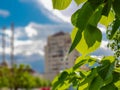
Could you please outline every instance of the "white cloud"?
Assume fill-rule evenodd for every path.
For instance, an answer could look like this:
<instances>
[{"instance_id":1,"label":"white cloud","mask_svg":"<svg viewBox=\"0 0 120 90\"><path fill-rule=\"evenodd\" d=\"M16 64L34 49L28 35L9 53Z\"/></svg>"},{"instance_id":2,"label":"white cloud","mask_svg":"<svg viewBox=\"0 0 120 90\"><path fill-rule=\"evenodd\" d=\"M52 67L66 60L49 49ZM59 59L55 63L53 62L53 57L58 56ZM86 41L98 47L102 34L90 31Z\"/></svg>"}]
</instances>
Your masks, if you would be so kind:
<instances>
[{"instance_id":1,"label":"white cloud","mask_svg":"<svg viewBox=\"0 0 120 90\"><path fill-rule=\"evenodd\" d=\"M99 60L100 60L104 57L102 56L100 56L92 55L90 56Z\"/></svg>"},{"instance_id":2,"label":"white cloud","mask_svg":"<svg viewBox=\"0 0 120 90\"><path fill-rule=\"evenodd\" d=\"M30 40L24 40L26 41L22 40L16 40L15 39L14 44L15 47L23 45L28 45L32 43L32 41Z\"/></svg>"},{"instance_id":3,"label":"white cloud","mask_svg":"<svg viewBox=\"0 0 120 90\"><path fill-rule=\"evenodd\" d=\"M54 25L50 24L52 25L48 24L44 25L45 24L39 24L31 22L31 24L30 22L27 26L20 28L16 28L15 33L16 33L15 42L14 41L15 47L15 54L23 54L27 56L31 55L35 53L37 53L41 56L45 55L44 54L44 47L46 43L46 40L48 36L54 34L56 32L60 31L60 30L68 32L70 32L70 31L72 27L70 24L64 24ZM24 37L24 35L28 36L28 40L22 40L22 37ZM20 38L21 38L21 40L17 39Z\"/></svg>"},{"instance_id":4,"label":"white cloud","mask_svg":"<svg viewBox=\"0 0 120 90\"><path fill-rule=\"evenodd\" d=\"M108 41L103 40L101 43L101 45L99 49L92 53L92 55L99 56L106 56L113 55L113 52L107 47Z\"/></svg>"},{"instance_id":5,"label":"white cloud","mask_svg":"<svg viewBox=\"0 0 120 90\"><path fill-rule=\"evenodd\" d=\"M16 29L15 27L14 34L15 32L14 37L18 39L20 37L24 37L26 35L25 28L23 27L17 27ZM4 32L4 33L9 39L12 35L12 33L11 29L6 29ZM30 32L31 34L31 29ZM23 34L23 32L24 32L24 33Z\"/></svg>"},{"instance_id":6,"label":"white cloud","mask_svg":"<svg viewBox=\"0 0 120 90\"><path fill-rule=\"evenodd\" d=\"M103 25L99 24L98 27L101 31L102 33L106 33L106 27Z\"/></svg>"},{"instance_id":7,"label":"white cloud","mask_svg":"<svg viewBox=\"0 0 120 90\"><path fill-rule=\"evenodd\" d=\"M21 43L18 41L16 41L20 43L20 44L15 47L15 50L16 54L22 54L26 56L28 56L36 53L40 55L41 56L45 55L44 54L44 48L45 42L41 40L37 40L35 41L27 41L29 42L24 41Z\"/></svg>"},{"instance_id":8,"label":"white cloud","mask_svg":"<svg viewBox=\"0 0 120 90\"><path fill-rule=\"evenodd\" d=\"M42 12L50 18L54 20L55 20L55 18L58 18L66 22L70 22L70 17L73 13L73 11L74 13L76 9L80 8L80 6L78 7L73 1L68 8L64 10L58 11L60 10L53 9L52 5L52 1L50 0L37 0L38 7L42 10L40 11L44 11ZM46 13L46 10L51 13L51 14ZM42 4L43 7L41 7ZM58 19L56 19L56 20L57 20Z\"/></svg>"},{"instance_id":9,"label":"white cloud","mask_svg":"<svg viewBox=\"0 0 120 90\"><path fill-rule=\"evenodd\" d=\"M9 37L13 36L12 35L12 33L10 29L6 29L4 33Z\"/></svg>"},{"instance_id":10,"label":"white cloud","mask_svg":"<svg viewBox=\"0 0 120 90\"><path fill-rule=\"evenodd\" d=\"M51 14L56 16L62 19L62 20L64 20L64 21L69 21L69 18L67 17L66 19L65 16L60 13L60 11L57 10L55 10L52 8L52 1L51 0L38 0L37 4L38 3L38 5L43 5L44 8L41 8L41 6L39 7L44 13L45 14L51 18L52 17ZM51 12L51 14L48 15L47 13L44 12L45 10L48 10L49 12ZM55 17L52 18L53 20ZM43 10L42 9L43 9ZM53 13L53 14L52 13ZM57 20L57 19L56 20Z\"/></svg>"},{"instance_id":11,"label":"white cloud","mask_svg":"<svg viewBox=\"0 0 120 90\"><path fill-rule=\"evenodd\" d=\"M104 39L101 43L101 46L100 47L105 49L109 49L107 47L108 41L104 41Z\"/></svg>"},{"instance_id":12,"label":"white cloud","mask_svg":"<svg viewBox=\"0 0 120 90\"><path fill-rule=\"evenodd\" d=\"M59 24L39 24L32 22L30 24L26 26L26 27L34 29L34 30L37 34L32 37L31 39L35 39L33 40L39 39L46 40L46 38L50 35L54 34L56 32L61 31L70 32L72 30L72 26L71 25L67 23ZM29 36L29 31L28 29L27 36Z\"/></svg>"},{"instance_id":13,"label":"white cloud","mask_svg":"<svg viewBox=\"0 0 120 90\"><path fill-rule=\"evenodd\" d=\"M8 54L10 54L10 50L11 51L9 47L6 47L5 49L5 53ZM3 50L1 46L0 48L0 52L1 54Z\"/></svg>"},{"instance_id":14,"label":"white cloud","mask_svg":"<svg viewBox=\"0 0 120 90\"><path fill-rule=\"evenodd\" d=\"M22 54L26 56L29 56L35 53L40 54L38 55L43 56L44 54L44 47L46 43L46 40L48 36L54 34L56 32L60 31L60 30L68 32L72 29L70 28L72 28L70 24L65 24L67 23L63 24L55 25L50 24L52 25L48 24L44 25L45 24L39 24L31 22L31 24L30 22L27 26L23 27L19 27L15 28L15 32L14 45L14 53L15 55ZM11 31L10 29L6 29L5 31L6 37L7 35L6 39L6 43L8 44L6 47L6 54L10 54L11 51L10 46L11 48L10 44ZM2 52L2 48L0 48L0 52ZM24 39L25 37L25 41Z\"/></svg>"},{"instance_id":15,"label":"white cloud","mask_svg":"<svg viewBox=\"0 0 120 90\"><path fill-rule=\"evenodd\" d=\"M33 37L37 35L37 34L36 30L31 26L33 25L27 25L29 26L25 27L25 30L28 36L29 37Z\"/></svg>"},{"instance_id":16,"label":"white cloud","mask_svg":"<svg viewBox=\"0 0 120 90\"><path fill-rule=\"evenodd\" d=\"M0 9L0 16L4 17L8 17L10 14L10 12L9 11Z\"/></svg>"}]
</instances>

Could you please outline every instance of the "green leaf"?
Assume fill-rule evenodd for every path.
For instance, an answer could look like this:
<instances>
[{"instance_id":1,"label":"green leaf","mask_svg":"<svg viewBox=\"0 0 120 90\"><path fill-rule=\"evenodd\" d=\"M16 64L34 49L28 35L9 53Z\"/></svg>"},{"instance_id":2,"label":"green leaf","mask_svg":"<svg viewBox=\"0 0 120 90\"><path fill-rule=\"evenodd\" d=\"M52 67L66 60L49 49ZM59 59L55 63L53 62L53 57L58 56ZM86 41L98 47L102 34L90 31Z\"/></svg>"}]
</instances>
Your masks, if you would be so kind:
<instances>
[{"instance_id":1,"label":"green leaf","mask_svg":"<svg viewBox=\"0 0 120 90\"><path fill-rule=\"evenodd\" d=\"M66 9L70 4L72 0L52 0L53 4L53 8L55 9L62 10Z\"/></svg>"},{"instance_id":2,"label":"green leaf","mask_svg":"<svg viewBox=\"0 0 120 90\"><path fill-rule=\"evenodd\" d=\"M87 53L88 55L91 51L92 52L97 49L100 45L102 37L102 35L101 31L97 28L93 26L89 25L82 33L82 37L80 36L78 34L78 38L81 37L81 38L76 47L77 52L78 50L84 57ZM72 40L76 40L74 39L78 30L76 29L75 28L72 32L71 36Z\"/></svg>"},{"instance_id":3,"label":"green leaf","mask_svg":"<svg viewBox=\"0 0 120 90\"><path fill-rule=\"evenodd\" d=\"M73 30L77 31L76 35L74 39L70 49L69 52L70 53L77 45L80 41L82 37L82 33L84 29L85 31L86 27L88 31L89 29L89 32L93 32L92 28L93 29L98 31L96 27L95 28L94 26L98 26L97 25L101 17L102 9L103 9L103 5L101 5L97 8L99 9L97 9L93 12L92 13L91 17L88 17L89 15L85 14L85 15L82 14L85 12L81 12L81 9L79 10L74 14L73 13L72 20L72 21L75 26L80 25L78 27L79 29L76 28ZM86 15L88 16L86 17L83 17ZM99 35L100 37L101 39L101 34ZM90 39L88 38L87 38L88 40ZM87 10L86 13L88 12ZM80 22L79 20L80 18ZM94 25L92 26L90 25Z\"/></svg>"},{"instance_id":4,"label":"green leaf","mask_svg":"<svg viewBox=\"0 0 120 90\"><path fill-rule=\"evenodd\" d=\"M113 56L108 56L104 58L103 58L101 62L102 66L98 67L98 72L100 76L101 76L104 81L104 82L106 85L112 82L113 78L113 75L112 74L114 69L115 59Z\"/></svg>"},{"instance_id":5,"label":"green leaf","mask_svg":"<svg viewBox=\"0 0 120 90\"><path fill-rule=\"evenodd\" d=\"M85 30L85 32L84 32L84 37L89 50L89 48L91 48L94 47L92 51L96 50L100 46L100 43L102 39L102 34L101 31L98 28L91 25L88 25L87 29ZM94 45L96 42L98 42L98 44ZM91 52L90 50L89 52ZM94 46L95 46L95 47Z\"/></svg>"},{"instance_id":6,"label":"green leaf","mask_svg":"<svg viewBox=\"0 0 120 90\"><path fill-rule=\"evenodd\" d=\"M111 63L114 63L115 61L115 57L113 56L105 56L102 60L101 62L103 62L107 60Z\"/></svg>"},{"instance_id":7,"label":"green leaf","mask_svg":"<svg viewBox=\"0 0 120 90\"><path fill-rule=\"evenodd\" d=\"M80 71L80 67L87 64L90 66L94 66L93 65L96 61L96 59L89 56L83 57L85 56L82 56L78 57L75 61L75 65L73 66L73 70L79 69Z\"/></svg>"},{"instance_id":8,"label":"green leaf","mask_svg":"<svg viewBox=\"0 0 120 90\"><path fill-rule=\"evenodd\" d=\"M84 64L93 62L92 63L96 61L96 59L92 57L88 56L85 57L84 56L81 56L79 57L75 60L75 64L78 64L78 63L84 62ZM84 61L85 61L85 62ZM81 64L80 64L81 65Z\"/></svg>"},{"instance_id":9,"label":"green leaf","mask_svg":"<svg viewBox=\"0 0 120 90\"><path fill-rule=\"evenodd\" d=\"M73 32L72 33L72 37L71 37L73 41L73 42L69 50L69 53L77 46L80 41L82 37L82 31L80 30L77 29L79 28L74 28Z\"/></svg>"},{"instance_id":10,"label":"green leaf","mask_svg":"<svg viewBox=\"0 0 120 90\"><path fill-rule=\"evenodd\" d=\"M88 87L88 83L86 83L84 84L79 86L77 90L88 90L87 87Z\"/></svg>"},{"instance_id":11,"label":"green leaf","mask_svg":"<svg viewBox=\"0 0 120 90\"><path fill-rule=\"evenodd\" d=\"M105 83L103 83L103 79L99 76L96 76L92 81L89 87L89 90L100 90L101 86Z\"/></svg>"},{"instance_id":12,"label":"green leaf","mask_svg":"<svg viewBox=\"0 0 120 90\"><path fill-rule=\"evenodd\" d=\"M94 12L90 19L89 18L88 24L95 26L97 26L98 23L102 16L101 13L102 15L103 5L100 5Z\"/></svg>"},{"instance_id":13,"label":"green leaf","mask_svg":"<svg viewBox=\"0 0 120 90\"><path fill-rule=\"evenodd\" d=\"M116 68L115 67L115 71L120 73L120 67Z\"/></svg>"},{"instance_id":14,"label":"green leaf","mask_svg":"<svg viewBox=\"0 0 120 90\"><path fill-rule=\"evenodd\" d=\"M112 0L107 0L107 2L106 2L102 12L102 15L108 16L111 9L112 4Z\"/></svg>"},{"instance_id":15,"label":"green leaf","mask_svg":"<svg viewBox=\"0 0 120 90\"><path fill-rule=\"evenodd\" d=\"M112 39L114 36L117 30L119 29L120 25L120 19L116 19L113 24L111 34L109 39Z\"/></svg>"},{"instance_id":16,"label":"green leaf","mask_svg":"<svg viewBox=\"0 0 120 90\"><path fill-rule=\"evenodd\" d=\"M113 23L114 17L115 17L113 12L111 10L108 16L102 16L102 17L100 21L100 23L106 26L107 28L108 26L112 21Z\"/></svg>"},{"instance_id":17,"label":"green leaf","mask_svg":"<svg viewBox=\"0 0 120 90\"><path fill-rule=\"evenodd\" d=\"M113 71L113 82L115 83L119 81L120 81L120 72Z\"/></svg>"},{"instance_id":18,"label":"green leaf","mask_svg":"<svg viewBox=\"0 0 120 90\"><path fill-rule=\"evenodd\" d=\"M78 5L86 1L87 0L75 0L76 4Z\"/></svg>"},{"instance_id":19,"label":"green leaf","mask_svg":"<svg viewBox=\"0 0 120 90\"><path fill-rule=\"evenodd\" d=\"M118 72L114 71L113 74L113 81L112 81L114 84L118 89L119 90L120 90L120 71Z\"/></svg>"},{"instance_id":20,"label":"green leaf","mask_svg":"<svg viewBox=\"0 0 120 90\"><path fill-rule=\"evenodd\" d=\"M64 71L56 77L56 78L53 80L52 85L53 83L52 90L63 90L67 89L70 85L69 81L67 80L68 74L68 72L66 71Z\"/></svg>"},{"instance_id":21,"label":"green leaf","mask_svg":"<svg viewBox=\"0 0 120 90\"><path fill-rule=\"evenodd\" d=\"M87 60L86 59L82 57L78 57L75 62L75 65L73 66L73 70L75 70L79 68L81 68L79 67L83 65L86 64Z\"/></svg>"},{"instance_id":22,"label":"green leaf","mask_svg":"<svg viewBox=\"0 0 120 90\"><path fill-rule=\"evenodd\" d=\"M94 9L90 3L88 2L86 2L82 7L82 8L78 10L72 15L71 20L72 24L76 27L80 29L82 31L83 31L88 23L89 20L93 14L96 8ZM89 8L89 9L88 10L88 8Z\"/></svg>"},{"instance_id":23,"label":"green leaf","mask_svg":"<svg viewBox=\"0 0 120 90\"><path fill-rule=\"evenodd\" d=\"M118 90L116 86L112 83L109 84L101 88L100 90Z\"/></svg>"},{"instance_id":24,"label":"green leaf","mask_svg":"<svg viewBox=\"0 0 120 90\"><path fill-rule=\"evenodd\" d=\"M120 18L120 0L113 0L113 8L115 12L116 16Z\"/></svg>"},{"instance_id":25,"label":"green leaf","mask_svg":"<svg viewBox=\"0 0 120 90\"><path fill-rule=\"evenodd\" d=\"M120 80L116 82L115 85L118 89L116 90L120 90Z\"/></svg>"},{"instance_id":26,"label":"green leaf","mask_svg":"<svg viewBox=\"0 0 120 90\"><path fill-rule=\"evenodd\" d=\"M95 65L98 59L91 57L90 57L88 61L88 65L91 67L92 66L93 68L94 63Z\"/></svg>"},{"instance_id":27,"label":"green leaf","mask_svg":"<svg viewBox=\"0 0 120 90\"><path fill-rule=\"evenodd\" d=\"M103 0L87 0L93 5L95 4L98 5L102 4L106 1Z\"/></svg>"},{"instance_id":28,"label":"green leaf","mask_svg":"<svg viewBox=\"0 0 120 90\"><path fill-rule=\"evenodd\" d=\"M79 84L79 86L78 90L89 90L90 85L94 78L96 77L97 71L96 69L92 69L90 74L84 79L84 81Z\"/></svg>"}]
</instances>

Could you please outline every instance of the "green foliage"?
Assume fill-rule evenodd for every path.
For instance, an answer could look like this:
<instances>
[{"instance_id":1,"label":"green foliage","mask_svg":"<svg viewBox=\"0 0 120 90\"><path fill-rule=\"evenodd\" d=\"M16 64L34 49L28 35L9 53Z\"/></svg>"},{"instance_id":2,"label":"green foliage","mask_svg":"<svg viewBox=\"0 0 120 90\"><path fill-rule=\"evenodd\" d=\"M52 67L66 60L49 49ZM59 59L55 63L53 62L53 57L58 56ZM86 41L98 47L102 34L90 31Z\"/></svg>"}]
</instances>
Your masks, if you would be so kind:
<instances>
[{"instance_id":1,"label":"green foliage","mask_svg":"<svg viewBox=\"0 0 120 90\"><path fill-rule=\"evenodd\" d=\"M119 8L120 10L120 6L119 3L120 5L120 0L113 0L113 8L117 17L120 18L120 11Z\"/></svg>"},{"instance_id":2,"label":"green foliage","mask_svg":"<svg viewBox=\"0 0 120 90\"><path fill-rule=\"evenodd\" d=\"M98 7L91 5L91 4L90 2L86 2L81 9L80 9L73 14L71 20L72 24L78 29L77 34L75 34L75 39L74 37L73 43L71 47L69 52L70 52L77 46L80 41L83 41L82 38L83 36L83 39L88 37L86 37L86 35L90 34L86 32L91 32L91 29L93 33L94 32L93 38L92 37L89 39L91 39L91 40L89 40L86 39L85 39L85 43L87 43L88 45L88 50L95 42L96 41L98 40L93 40L94 38L95 33L99 33L95 35L100 35L100 37L97 38L97 39L99 38L99 41L97 42L100 42L102 37L101 36L101 33L97 27L96 27L99 20L100 20L103 7L103 5L101 5ZM92 40L93 42L92 43L89 43L89 41L92 42L90 41ZM88 35L91 36L92 36L93 35ZM84 54L86 54L85 52ZM85 34L82 34L83 33ZM99 45L98 46L99 48Z\"/></svg>"},{"instance_id":3,"label":"green foliage","mask_svg":"<svg viewBox=\"0 0 120 90\"><path fill-rule=\"evenodd\" d=\"M53 4L53 8L56 9L62 10L68 7L70 4L72 0L52 0Z\"/></svg>"},{"instance_id":4,"label":"green foliage","mask_svg":"<svg viewBox=\"0 0 120 90\"><path fill-rule=\"evenodd\" d=\"M109 40L108 46L114 53L115 58L116 56L116 67L120 67L120 20L116 19L118 20L115 20L112 24L111 22L111 26L110 24L107 31L107 36ZM112 26L112 30L111 28Z\"/></svg>"},{"instance_id":5,"label":"green foliage","mask_svg":"<svg viewBox=\"0 0 120 90\"><path fill-rule=\"evenodd\" d=\"M87 0L75 0L76 4L78 5L86 1Z\"/></svg>"},{"instance_id":6,"label":"green foliage","mask_svg":"<svg viewBox=\"0 0 120 90\"><path fill-rule=\"evenodd\" d=\"M4 88L5 87L10 88L16 90L19 88L28 90L29 89L38 88L46 86L50 86L50 82L43 79L39 79L41 78L33 75L32 74L30 71L31 70L30 66L27 65L26 67L24 64L22 64L18 67L15 65L13 68L3 67L0 68L0 88Z\"/></svg>"},{"instance_id":7,"label":"green foliage","mask_svg":"<svg viewBox=\"0 0 120 90\"><path fill-rule=\"evenodd\" d=\"M114 18L114 14L111 10L109 14L107 15L109 16L102 16L101 21L100 19L100 23L106 26L107 28L108 26L112 21L113 23Z\"/></svg>"},{"instance_id":8,"label":"green foliage","mask_svg":"<svg viewBox=\"0 0 120 90\"><path fill-rule=\"evenodd\" d=\"M72 68L65 70L56 77L53 82L53 86L52 89L55 90L67 90L71 85L77 89L78 90L120 90L120 66L117 66L116 64L116 60L117 62L116 56L120 56L120 34L117 32L120 26L120 0L74 0L77 5L79 5L83 4L81 8L76 11L71 17L71 23L73 24L74 28L71 33L72 43L69 53L71 53L73 49L75 49L82 55L76 59L75 64ZM99 23L105 25L109 30L110 35L108 34L109 39L115 42L111 45L110 43L110 48L111 46L114 51L119 51L113 56L105 56L100 60L99 61L97 60L99 59L90 57L89 54L94 51L100 46L102 38L102 34L100 28L99 30L98 25ZM69 6L69 5L71 1L69 0L52 0L53 2L53 7L57 9L62 10ZM89 65L87 66L91 69L89 70L84 70L79 67L83 66L84 65ZM98 63L98 65L94 67L92 66L97 63ZM116 47L117 45L117 49Z\"/></svg>"},{"instance_id":9,"label":"green foliage","mask_svg":"<svg viewBox=\"0 0 120 90\"><path fill-rule=\"evenodd\" d=\"M76 40L81 37L80 41L78 42L76 48L82 55L86 55L95 50L100 46L101 38L102 40L102 35L101 31L97 28L91 25L89 25L82 33L80 37L80 34L78 35L77 36L78 32L77 34L78 30L76 29L75 28L72 32L72 35L71 36L73 41L75 40L76 42ZM72 45L75 46L73 45L77 43L72 42L75 43ZM78 38L76 39L73 38ZM89 37L89 41L88 39Z\"/></svg>"},{"instance_id":10,"label":"green foliage","mask_svg":"<svg viewBox=\"0 0 120 90\"><path fill-rule=\"evenodd\" d=\"M120 19L116 18L118 19L114 19L116 20L110 25L108 29L109 34L110 33L108 37L109 39L113 39L113 36L115 39L115 34L118 30L120 25ZM112 29L113 30L109 30L111 27Z\"/></svg>"}]
</instances>

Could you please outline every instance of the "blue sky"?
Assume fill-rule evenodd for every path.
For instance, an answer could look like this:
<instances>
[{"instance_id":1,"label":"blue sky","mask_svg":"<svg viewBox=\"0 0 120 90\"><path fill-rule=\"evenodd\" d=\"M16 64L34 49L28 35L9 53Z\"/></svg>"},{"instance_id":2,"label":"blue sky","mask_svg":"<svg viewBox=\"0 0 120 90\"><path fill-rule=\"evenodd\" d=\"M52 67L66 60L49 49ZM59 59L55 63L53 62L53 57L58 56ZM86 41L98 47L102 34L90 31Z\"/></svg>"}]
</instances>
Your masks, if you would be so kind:
<instances>
[{"instance_id":1,"label":"blue sky","mask_svg":"<svg viewBox=\"0 0 120 90\"><path fill-rule=\"evenodd\" d=\"M42 13L40 11L38 7L36 7L36 5L35 1L29 0L30 2L27 1L23 2L19 0L1 0L2 3L0 3L0 9L3 10L10 12L8 13L10 14L6 17L0 16L0 22L1 20L0 25L0 26L4 26L3 25L9 26L11 22L14 22L16 26L24 26L28 24L29 22L44 23L44 24L49 23L55 23L52 21L46 16Z\"/></svg>"},{"instance_id":2,"label":"blue sky","mask_svg":"<svg viewBox=\"0 0 120 90\"><path fill-rule=\"evenodd\" d=\"M2 27L5 26L6 26L6 32L5 30L6 38L6 60L9 64L10 60L10 39L11 35L10 26L11 22L14 22L15 26L15 50L14 55L15 53L15 59L17 64L23 63L26 64L30 64L33 69L39 72L43 73L44 71L44 46L46 45L46 41L48 36L53 34L57 32L63 30L61 31L69 32L71 31L73 27L70 23L70 17L74 11L78 8L79 8L76 4L72 2L72 3L68 9L62 11L54 10L52 7L52 5L51 0L1 0L0 7L0 33L3 33L2 32ZM105 30L103 26L100 26L100 28L103 33L103 40L100 49L99 49L91 55L98 56L109 55L113 53L108 49L106 47L107 42L105 36ZM1 44L0 47L0 57L2 52ZM1 34L0 35L1 38Z\"/></svg>"}]
</instances>

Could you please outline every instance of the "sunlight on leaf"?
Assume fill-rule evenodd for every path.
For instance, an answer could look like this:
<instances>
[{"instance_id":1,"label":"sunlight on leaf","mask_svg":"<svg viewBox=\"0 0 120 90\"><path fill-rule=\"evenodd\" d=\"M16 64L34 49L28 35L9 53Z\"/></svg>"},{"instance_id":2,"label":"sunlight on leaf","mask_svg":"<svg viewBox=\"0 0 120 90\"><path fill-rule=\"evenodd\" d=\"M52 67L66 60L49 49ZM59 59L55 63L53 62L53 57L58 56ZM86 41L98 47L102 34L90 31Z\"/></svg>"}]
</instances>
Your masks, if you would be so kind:
<instances>
[{"instance_id":1,"label":"sunlight on leaf","mask_svg":"<svg viewBox=\"0 0 120 90\"><path fill-rule=\"evenodd\" d=\"M70 4L72 0L52 0L53 4L53 8L55 9L62 10L66 9Z\"/></svg>"},{"instance_id":2,"label":"sunlight on leaf","mask_svg":"<svg viewBox=\"0 0 120 90\"><path fill-rule=\"evenodd\" d=\"M115 85L117 88L118 86L118 90L120 90L120 80L116 82Z\"/></svg>"},{"instance_id":3,"label":"sunlight on leaf","mask_svg":"<svg viewBox=\"0 0 120 90\"><path fill-rule=\"evenodd\" d=\"M76 4L78 5L86 1L87 0L75 0Z\"/></svg>"},{"instance_id":4,"label":"sunlight on leaf","mask_svg":"<svg viewBox=\"0 0 120 90\"><path fill-rule=\"evenodd\" d=\"M102 17L100 21L100 23L106 26L106 27L114 20L114 16L113 12L110 11L109 15L107 16L109 17L103 16Z\"/></svg>"},{"instance_id":5,"label":"sunlight on leaf","mask_svg":"<svg viewBox=\"0 0 120 90\"><path fill-rule=\"evenodd\" d=\"M97 31L95 31L96 32L100 30L97 30L98 28L97 27L97 25L101 17L101 14L102 14L103 5L101 5L96 10L93 9L92 6L90 5L92 9L91 9L91 12L88 12L88 11L84 11L84 13L86 12L86 14L83 14L82 10L84 10L84 8L88 8L84 6L82 9L80 9L77 12L75 12L75 14L73 14L72 19L71 19L73 24L74 25L78 28L78 30L75 37L70 49L69 51L70 53L77 45L80 42L81 39L82 33L84 31L86 32L86 28L88 31L87 31L88 33L85 33L85 35L94 33L94 30L97 30ZM91 43L91 40L89 40L89 38L86 38L86 36L85 36L85 39L86 39L88 46L90 46L91 47L91 45L93 45L94 42L94 40L92 40L93 41L93 43ZM99 34L95 36L100 36L100 38L101 38L102 35L101 34ZM86 6L88 4L89 5L89 3L86 3ZM92 13L89 15L87 13ZM101 39L98 40L101 41ZM82 21L82 19L84 20ZM90 43L92 44L90 45ZM87 16L84 16L87 15ZM93 12L93 11L95 11ZM85 21L83 22L83 21ZM94 39L92 38L92 39ZM90 41L90 43L89 42ZM82 13L82 14L81 13ZM90 32L90 33L89 32ZM91 36L92 36L92 35ZM93 35L94 36L94 35ZM98 38L97 39L98 39ZM94 51L94 50L93 51ZM92 52L92 51L91 51Z\"/></svg>"},{"instance_id":6,"label":"sunlight on leaf","mask_svg":"<svg viewBox=\"0 0 120 90\"><path fill-rule=\"evenodd\" d=\"M88 90L87 87L88 87L88 83L85 84L78 87L78 90Z\"/></svg>"},{"instance_id":7,"label":"sunlight on leaf","mask_svg":"<svg viewBox=\"0 0 120 90\"><path fill-rule=\"evenodd\" d=\"M96 50L100 45L102 37L102 35L101 31L97 28L95 28L88 27L89 29L85 29L82 33L82 37L80 36L76 37L78 38L81 37L81 38L79 42L76 47L77 52L78 51L84 56ZM72 40L73 41L76 34L78 30L76 27L72 32L71 36ZM90 28L91 28L91 31L89 31Z\"/></svg>"}]
</instances>

